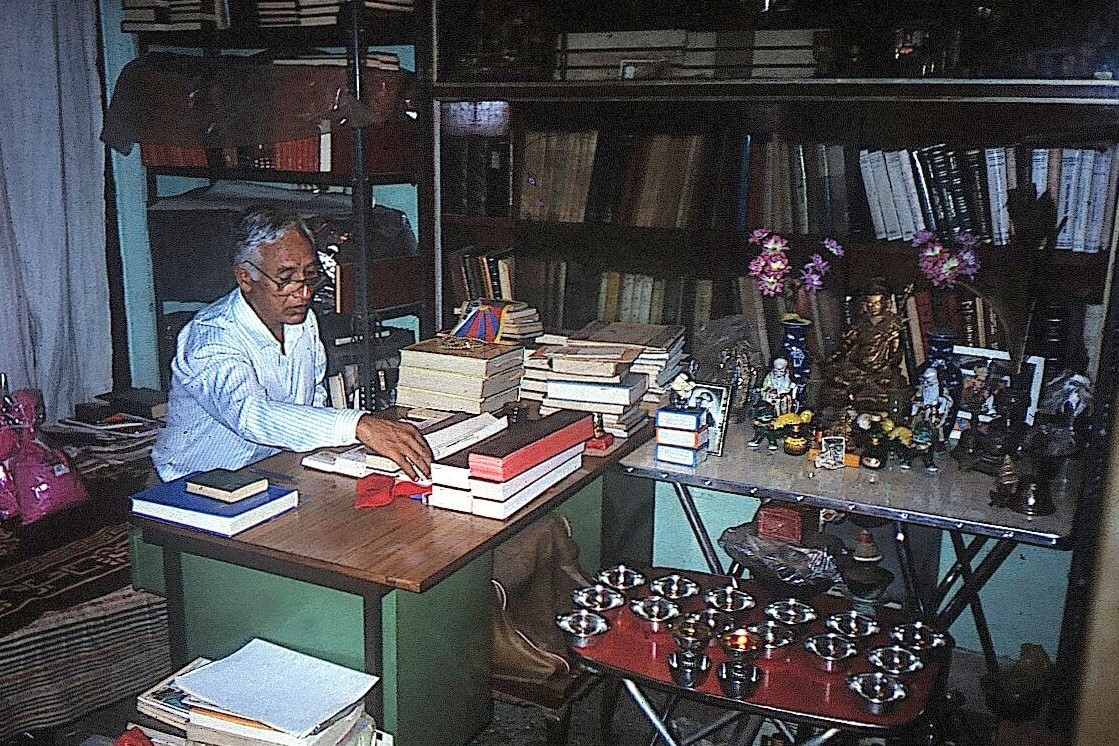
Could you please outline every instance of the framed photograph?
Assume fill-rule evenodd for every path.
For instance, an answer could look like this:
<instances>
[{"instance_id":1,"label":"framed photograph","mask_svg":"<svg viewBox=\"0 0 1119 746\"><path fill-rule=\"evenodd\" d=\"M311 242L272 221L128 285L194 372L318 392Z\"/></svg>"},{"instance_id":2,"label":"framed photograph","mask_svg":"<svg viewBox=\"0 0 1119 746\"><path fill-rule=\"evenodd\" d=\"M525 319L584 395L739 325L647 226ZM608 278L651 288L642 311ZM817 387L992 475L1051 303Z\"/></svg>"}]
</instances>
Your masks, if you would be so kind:
<instances>
[{"instance_id":1,"label":"framed photograph","mask_svg":"<svg viewBox=\"0 0 1119 746\"><path fill-rule=\"evenodd\" d=\"M814 464L817 468L836 469L845 467L846 438L842 436L824 436L821 441L820 453L814 458Z\"/></svg>"},{"instance_id":2,"label":"framed photograph","mask_svg":"<svg viewBox=\"0 0 1119 746\"><path fill-rule=\"evenodd\" d=\"M697 407L706 412L705 419L709 429L709 441L707 449L708 453L718 456L722 454L728 421L728 416L730 404L730 387L707 383L697 383L691 391L687 402L688 406Z\"/></svg>"}]
</instances>

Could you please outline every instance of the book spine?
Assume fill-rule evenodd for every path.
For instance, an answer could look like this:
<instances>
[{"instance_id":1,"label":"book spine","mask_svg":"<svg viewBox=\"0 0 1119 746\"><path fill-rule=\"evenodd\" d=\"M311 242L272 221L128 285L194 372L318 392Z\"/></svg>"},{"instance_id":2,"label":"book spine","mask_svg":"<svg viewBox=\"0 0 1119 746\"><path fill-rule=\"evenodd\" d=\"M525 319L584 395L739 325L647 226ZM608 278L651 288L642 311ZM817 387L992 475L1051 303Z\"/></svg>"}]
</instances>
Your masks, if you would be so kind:
<instances>
[{"instance_id":1,"label":"book spine","mask_svg":"<svg viewBox=\"0 0 1119 746\"><path fill-rule=\"evenodd\" d=\"M1101 251L1103 244L1103 235L1104 211L1108 197L1107 190L1110 180L1114 147L1097 151L1093 160L1093 168L1091 178L1091 184L1086 208L1082 206L1081 210L1086 212L1085 222L1086 226L1085 234L1084 251L1094 253Z\"/></svg>"},{"instance_id":2,"label":"book spine","mask_svg":"<svg viewBox=\"0 0 1119 746\"><path fill-rule=\"evenodd\" d=\"M1061 149L1060 178L1057 205L1057 216L1058 222L1061 226L1056 238L1055 247L1059 250L1072 250L1073 244L1074 230L1073 226L1077 188L1076 180L1079 172L1080 150L1076 148L1068 147Z\"/></svg>"},{"instance_id":3,"label":"book spine","mask_svg":"<svg viewBox=\"0 0 1119 746\"><path fill-rule=\"evenodd\" d=\"M1080 156L1076 181L1075 195L1070 213L1070 219L1072 223L1072 250L1076 252L1086 252L1087 224L1087 208L1090 198L1096 151L1090 148L1080 149Z\"/></svg>"},{"instance_id":4,"label":"book spine","mask_svg":"<svg viewBox=\"0 0 1119 746\"><path fill-rule=\"evenodd\" d=\"M876 238L883 239L887 238L883 212L878 199L874 173L871 162L870 152L864 149L859 152L860 171L872 222L873 231Z\"/></svg>"},{"instance_id":5,"label":"book spine","mask_svg":"<svg viewBox=\"0 0 1119 746\"><path fill-rule=\"evenodd\" d=\"M902 239L902 229L897 207L890 183L889 175L884 152L880 150L870 151L870 166L873 173L873 182L876 194L875 195L882 214L885 237L889 240Z\"/></svg>"},{"instance_id":6,"label":"book spine","mask_svg":"<svg viewBox=\"0 0 1119 746\"><path fill-rule=\"evenodd\" d=\"M805 146L801 143L790 143L787 150L790 181L790 194L793 232L799 234L806 234L810 231L808 227L809 217L807 174L807 168L805 152Z\"/></svg>"},{"instance_id":7,"label":"book spine","mask_svg":"<svg viewBox=\"0 0 1119 746\"><path fill-rule=\"evenodd\" d=\"M1009 240L1009 218L1007 210L1007 180L1004 148L998 147L992 147L984 149L984 155L987 175L988 203L990 211L991 237L994 244L999 245L1006 245Z\"/></svg>"},{"instance_id":8,"label":"book spine","mask_svg":"<svg viewBox=\"0 0 1119 746\"><path fill-rule=\"evenodd\" d=\"M987 170L984 151L977 148L962 150L962 160L965 191L965 197L972 220L973 229L976 236L982 243L989 243L993 241L992 213L986 176Z\"/></svg>"},{"instance_id":9,"label":"book spine","mask_svg":"<svg viewBox=\"0 0 1119 746\"><path fill-rule=\"evenodd\" d=\"M909 194L910 188L905 179L905 175L902 164L906 159L904 152L898 150L884 151L886 171L890 184L890 191L894 208L898 216L900 236L903 240L911 240L916 231L916 225L915 216L910 205Z\"/></svg>"}]
</instances>

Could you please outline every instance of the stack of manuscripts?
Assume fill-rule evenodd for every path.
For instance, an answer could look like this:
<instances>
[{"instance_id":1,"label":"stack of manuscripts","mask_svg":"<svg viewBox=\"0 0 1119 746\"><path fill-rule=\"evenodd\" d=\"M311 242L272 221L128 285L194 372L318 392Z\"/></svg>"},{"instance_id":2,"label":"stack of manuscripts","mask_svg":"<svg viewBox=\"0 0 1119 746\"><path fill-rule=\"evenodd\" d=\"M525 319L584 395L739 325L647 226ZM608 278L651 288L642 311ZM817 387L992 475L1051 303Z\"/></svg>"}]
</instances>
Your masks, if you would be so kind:
<instances>
[{"instance_id":1,"label":"stack of manuscripts","mask_svg":"<svg viewBox=\"0 0 1119 746\"><path fill-rule=\"evenodd\" d=\"M445 459L436 460L432 465L432 491L428 498L428 505L500 520L506 520L551 487L580 468L586 441L593 436L592 418L587 412L559 411L535 420L522 419L510 424L507 429Z\"/></svg>"},{"instance_id":2,"label":"stack of manuscripts","mask_svg":"<svg viewBox=\"0 0 1119 746\"><path fill-rule=\"evenodd\" d=\"M517 345L443 336L418 342L402 348L397 389L397 406L476 414L497 411L518 399L518 389L523 370L523 348Z\"/></svg>"},{"instance_id":3,"label":"stack of manuscripts","mask_svg":"<svg viewBox=\"0 0 1119 746\"><path fill-rule=\"evenodd\" d=\"M378 730L371 716L366 713L363 699L377 681L377 677L353 670L255 638L240 649L220 660L198 659L137 697L137 710L185 734L187 746L379 746L392 743L392 737Z\"/></svg>"},{"instance_id":4,"label":"stack of manuscripts","mask_svg":"<svg viewBox=\"0 0 1119 746\"><path fill-rule=\"evenodd\" d=\"M649 412L668 403L668 383L683 369L684 328L680 326L595 321L568 337L546 335L537 341L545 343L526 356L524 377L521 383L521 398L541 400L541 414L566 409L592 412L600 419L605 430L617 437L626 437L645 425Z\"/></svg>"}]
</instances>

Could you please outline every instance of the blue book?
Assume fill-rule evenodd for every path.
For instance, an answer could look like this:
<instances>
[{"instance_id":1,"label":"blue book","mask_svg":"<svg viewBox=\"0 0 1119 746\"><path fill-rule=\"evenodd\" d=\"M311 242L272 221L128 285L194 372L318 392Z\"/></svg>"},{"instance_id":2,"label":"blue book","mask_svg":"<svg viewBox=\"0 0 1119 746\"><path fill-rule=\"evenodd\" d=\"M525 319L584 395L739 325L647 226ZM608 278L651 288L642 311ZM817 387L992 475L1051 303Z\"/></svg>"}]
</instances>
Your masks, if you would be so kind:
<instances>
[{"instance_id":1,"label":"blue book","mask_svg":"<svg viewBox=\"0 0 1119 746\"><path fill-rule=\"evenodd\" d=\"M150 487L132 496L132 513L180 524L228 537L266 521L297 506L298 502L298 490L271 484L267 490L232 503L188 492L185 484L195 475L190 475Z\"/></svg>"}]
</instances>

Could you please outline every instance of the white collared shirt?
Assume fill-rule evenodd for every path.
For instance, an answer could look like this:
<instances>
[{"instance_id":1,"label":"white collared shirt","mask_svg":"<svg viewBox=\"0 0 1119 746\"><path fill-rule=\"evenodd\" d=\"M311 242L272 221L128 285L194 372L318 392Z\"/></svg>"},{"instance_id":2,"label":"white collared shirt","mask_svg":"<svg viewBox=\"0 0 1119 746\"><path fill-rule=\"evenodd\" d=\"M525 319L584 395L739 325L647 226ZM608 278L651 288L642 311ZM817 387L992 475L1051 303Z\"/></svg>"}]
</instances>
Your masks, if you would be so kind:
<instances>
[{"instance_id":1,"label":"white collared shirt","mask_svg":"<svg viewBox=\"0 0 1119 746\"><path fill-rule=\"evenodd\" d=\"M326 358L313 312L300 325L284 325L284 350L236 288L230 293L200 310L179 334L173 363L166 425L159 433L151 456L160 477L166 481L197 471L219 468L237 469L282 450L305 451L321 447L352 444L362 410L327 408L324 381Z\"/></svg>"}]
</instances>

